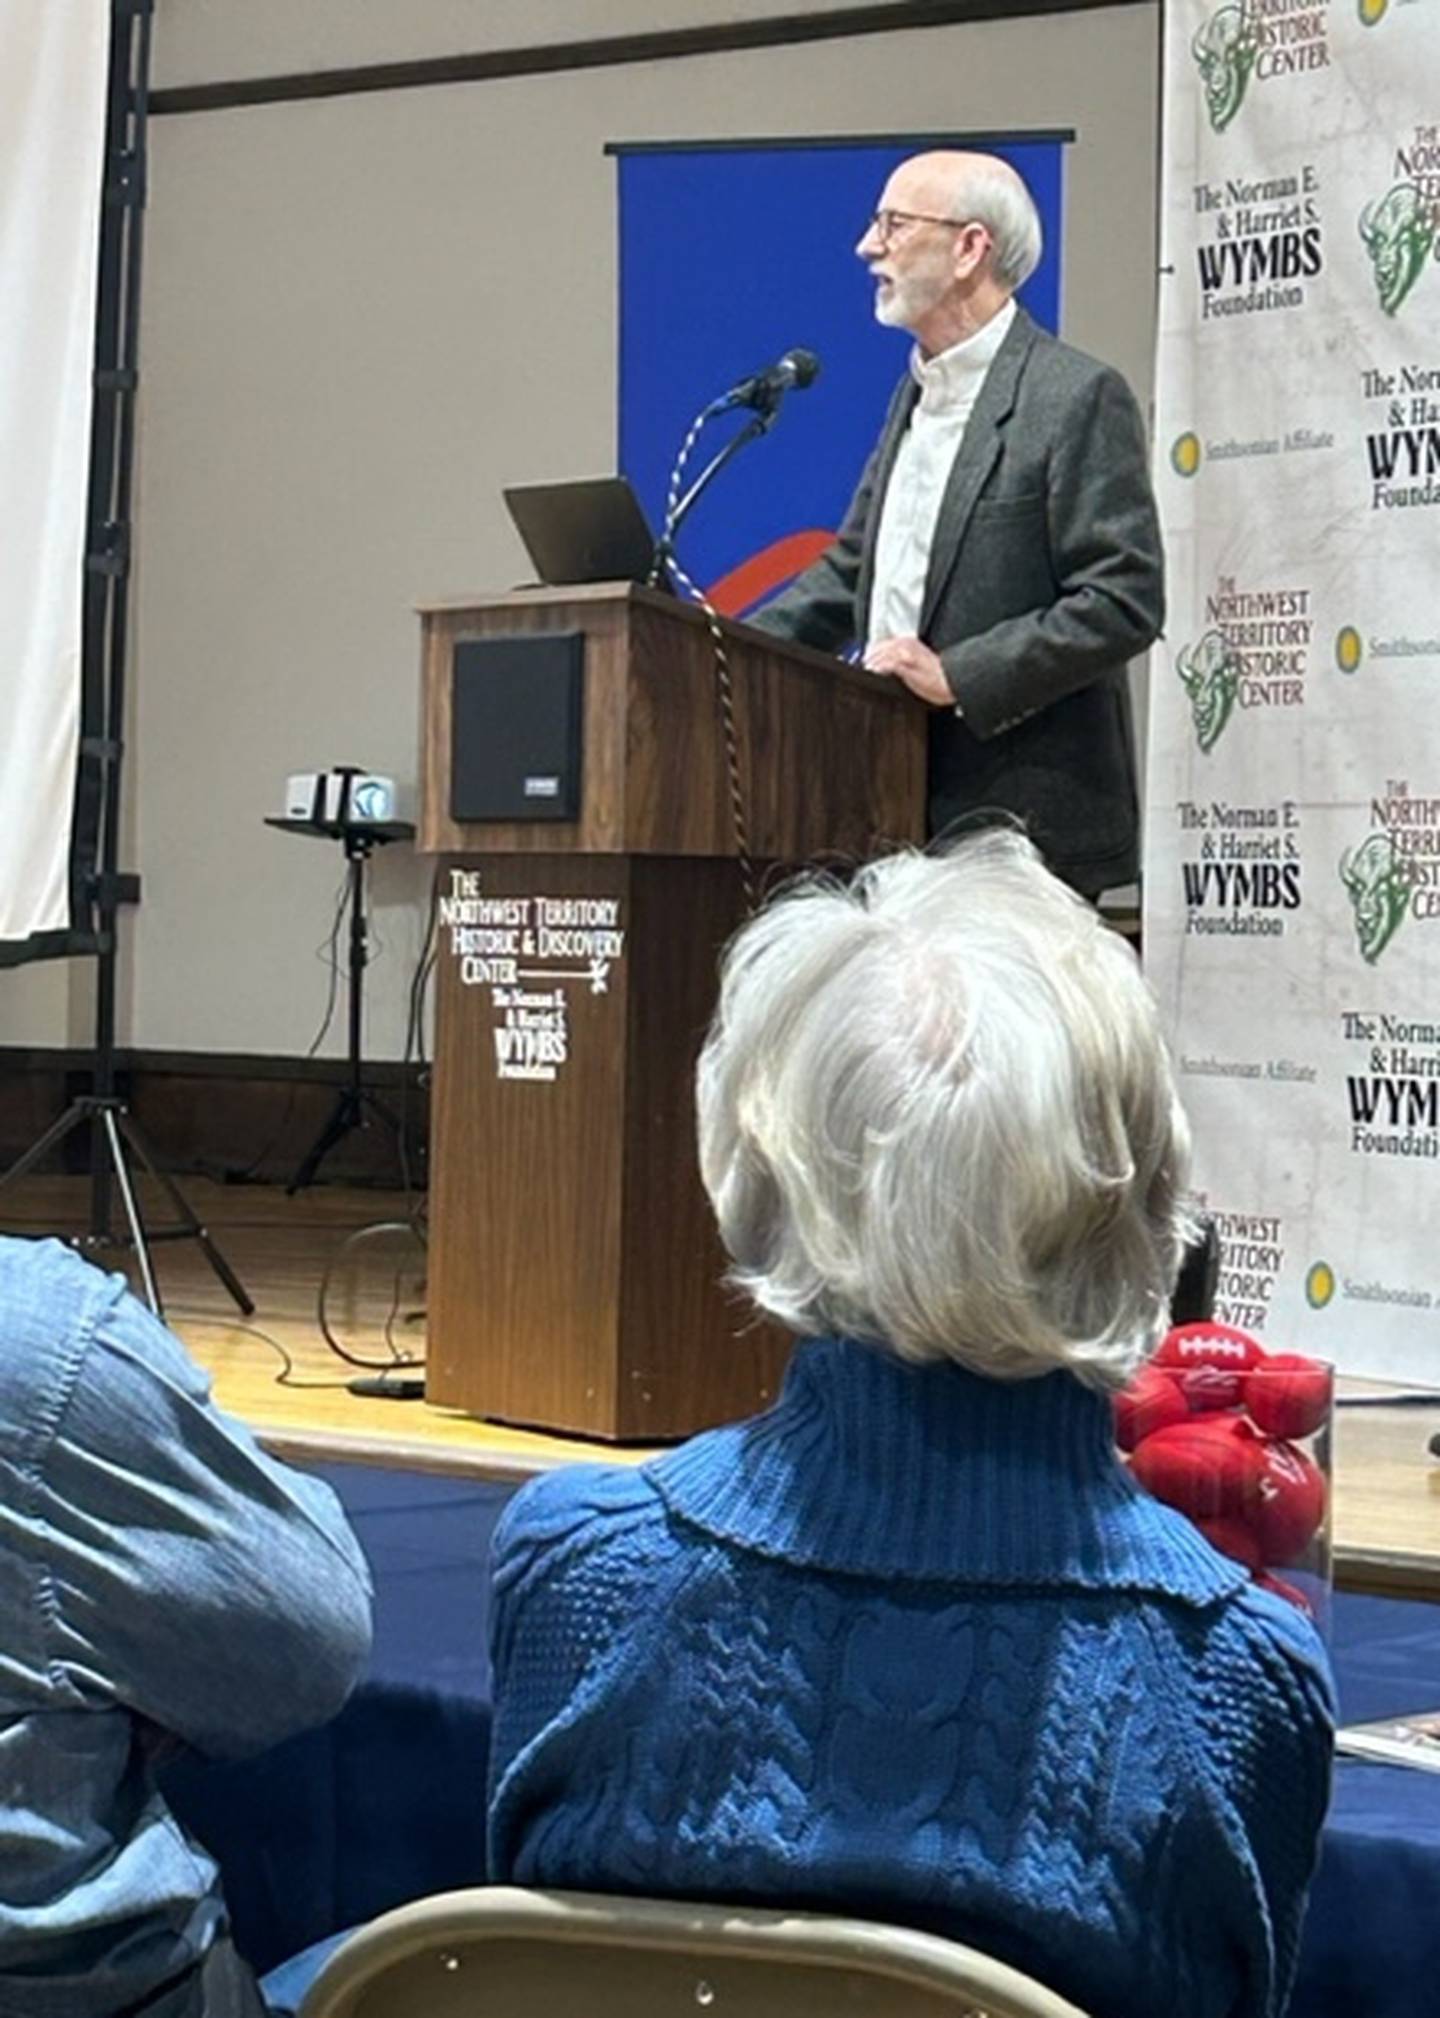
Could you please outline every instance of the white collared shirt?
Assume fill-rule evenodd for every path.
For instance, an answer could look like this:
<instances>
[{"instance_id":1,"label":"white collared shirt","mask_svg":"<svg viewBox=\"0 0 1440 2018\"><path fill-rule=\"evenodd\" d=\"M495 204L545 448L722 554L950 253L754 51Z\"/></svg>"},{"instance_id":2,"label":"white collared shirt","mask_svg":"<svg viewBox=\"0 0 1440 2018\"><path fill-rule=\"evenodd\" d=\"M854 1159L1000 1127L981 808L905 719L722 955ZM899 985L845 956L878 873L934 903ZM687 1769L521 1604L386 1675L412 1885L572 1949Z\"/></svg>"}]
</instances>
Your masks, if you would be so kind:
<instances>
[{"instance_id":1,"label":"white collared shirt","mask_svg":"<svg viewBox=\"0 0 1440 2018\"><path fill-rule=\"evenodd\" d=\"M917 346L912 352L909 369L921 389L890 475L881 511L869 615L869 644L892 637L917 636L934 535L944 492L968 422L992 362L1013 322L1016 304L1010 299L977 333L930 359L923 358Z\"/></svg>"}]
</instances>

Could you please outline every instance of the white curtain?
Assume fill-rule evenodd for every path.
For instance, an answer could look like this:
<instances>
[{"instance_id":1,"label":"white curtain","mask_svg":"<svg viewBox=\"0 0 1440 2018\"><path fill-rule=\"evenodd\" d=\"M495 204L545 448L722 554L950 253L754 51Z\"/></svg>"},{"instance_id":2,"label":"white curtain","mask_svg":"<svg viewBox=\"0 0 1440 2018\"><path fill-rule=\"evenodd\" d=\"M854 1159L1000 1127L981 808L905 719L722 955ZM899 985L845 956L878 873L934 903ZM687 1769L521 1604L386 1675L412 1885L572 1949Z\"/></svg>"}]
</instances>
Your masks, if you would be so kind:
<instances>
[{"instance_id":1,"label":"white curtain","mask_svg":"<svg viewBox=\"0 0 1440 2018\"><path fill-rule=\"evenodd\" d=\"M92 397L91 390L111 0L0 0L0 945L69 927L68 869L80 714L81 603Z\"/></svg>"}]
</instances>

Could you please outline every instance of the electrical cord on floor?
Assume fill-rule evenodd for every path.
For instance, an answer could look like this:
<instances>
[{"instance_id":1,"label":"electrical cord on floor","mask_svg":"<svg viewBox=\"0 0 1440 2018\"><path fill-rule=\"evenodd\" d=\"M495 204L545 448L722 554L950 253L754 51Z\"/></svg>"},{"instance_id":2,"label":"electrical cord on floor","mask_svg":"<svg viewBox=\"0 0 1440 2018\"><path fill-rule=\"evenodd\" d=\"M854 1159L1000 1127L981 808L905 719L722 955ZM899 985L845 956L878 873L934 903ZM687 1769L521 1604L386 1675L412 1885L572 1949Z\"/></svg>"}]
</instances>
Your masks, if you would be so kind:
<instances>
[{"instance_id":1,"label":"electrical cord on floor","mask_svg":"<svg viewBox=\"0 0 1440 2018\"><path fill-rule=\"evenodd\" d=\"M327 1312L327 1304L336 1272L348 1255L365 1240L384 1234L405 1234L425 1244L423 1235L413 1217L406 1220L377 1221L357 1229L348 1234L326 1265L318 1288L316 1309L317 1323L325 1342L334 1354L351 1366L374 1372L393 1373L403 1369L423 1368L424 1356L401 1351L395 1340L394 1328L402 1300L401 1286L404 1271L396 1269L390 1311L385 1322L384 1336L391 1353L389 1361L361 1356L342 1343L331 1326Z\"/></svg>"},{"instance_id":2,"label":"electrical cord on floor","mask_svg":"<svg viewBox=\"0 0 1440 2018\"><path fill-rule=\"evenodd\" d=\"M171 1305L167 1310L167 1319L173 1319L189 1327L202 1327L240 1333L256 1338L274 1351L281 1361L281 1371L276 1375L274 1384L295 1389L345 1390L349 1383L344 1380L307 1380L296 1377L293 1358L283 1343L257 1325L240 1319L225 1317Z\"/></svg>"}]
</instances>

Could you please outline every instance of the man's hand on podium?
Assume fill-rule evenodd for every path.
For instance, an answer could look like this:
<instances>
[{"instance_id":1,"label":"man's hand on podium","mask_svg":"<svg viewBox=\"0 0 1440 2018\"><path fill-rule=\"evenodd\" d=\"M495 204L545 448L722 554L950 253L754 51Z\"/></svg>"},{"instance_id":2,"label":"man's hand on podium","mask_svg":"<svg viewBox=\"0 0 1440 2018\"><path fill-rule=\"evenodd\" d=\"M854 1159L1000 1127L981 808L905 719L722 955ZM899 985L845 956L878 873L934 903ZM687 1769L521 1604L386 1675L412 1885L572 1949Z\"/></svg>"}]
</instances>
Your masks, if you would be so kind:
<instances>
[{"instance_id":1,"label":"man's hand on podium","mask_svg":"<svg viewBox=\"0 0 1440 2018\"><path fill-rule=\"evenodd\" d=\"M955 699L938 656L916 637L898 637L881 640L868 646L863 657L864 667L878 675L897 677L918 697L931 705L955 708Z\"/></svg>"}]
</instances>

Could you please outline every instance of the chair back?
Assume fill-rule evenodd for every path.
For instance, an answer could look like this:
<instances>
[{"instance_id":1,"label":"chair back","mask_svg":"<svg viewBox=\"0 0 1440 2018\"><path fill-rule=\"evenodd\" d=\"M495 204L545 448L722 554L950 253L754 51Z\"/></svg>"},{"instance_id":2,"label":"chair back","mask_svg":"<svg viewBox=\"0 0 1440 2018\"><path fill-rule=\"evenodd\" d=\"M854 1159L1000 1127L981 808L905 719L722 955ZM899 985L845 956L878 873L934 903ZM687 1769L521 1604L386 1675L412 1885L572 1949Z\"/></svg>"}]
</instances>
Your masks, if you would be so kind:
<instances>
[{"instance_id":1,"label":"chair back","mask_svg":"<svg viewBox=\"0 0 1440 2018\"><path fill-rule=\"evenodd\" d=\"M1074 2006L1014 1969L965 1946L919 1932L859 1920L644 1899L491 1887L438 1895L388 1913L354 1935L329 1959L304 2001L300 2018L1086 2018Z\"/></svg>"}]
</instances>

